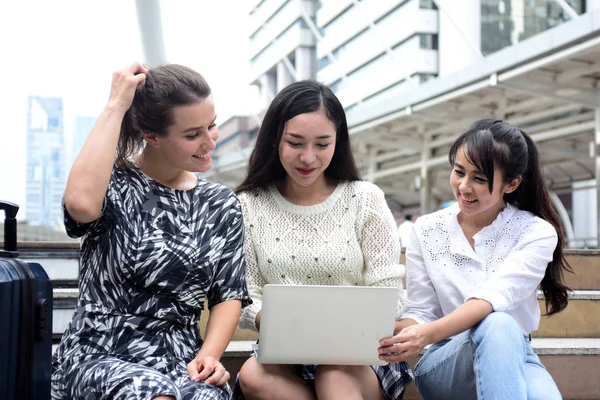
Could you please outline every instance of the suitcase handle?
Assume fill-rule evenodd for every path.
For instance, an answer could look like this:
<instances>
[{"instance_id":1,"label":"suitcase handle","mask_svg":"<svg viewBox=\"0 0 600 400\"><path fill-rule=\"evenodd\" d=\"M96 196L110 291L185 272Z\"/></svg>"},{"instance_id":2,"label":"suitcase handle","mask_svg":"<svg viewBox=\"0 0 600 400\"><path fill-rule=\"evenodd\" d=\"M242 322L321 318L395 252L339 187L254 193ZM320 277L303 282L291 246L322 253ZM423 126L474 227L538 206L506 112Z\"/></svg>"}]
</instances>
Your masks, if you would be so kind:
<instances>
[{"instance_id":1,"label":"suitcase handle","mask_svg":"<svg viewBox=\"0 0 600 400\"><path fill-rule=\"evenodd\" d=\"M16 218L19 208L17 204L5 201L0 201L0 210L4 210L5 215L4 224L4 252L0 251L0 255L7 257L15 257L18 255L17 250L17 222Z\"/></svg>"}]
</instances>

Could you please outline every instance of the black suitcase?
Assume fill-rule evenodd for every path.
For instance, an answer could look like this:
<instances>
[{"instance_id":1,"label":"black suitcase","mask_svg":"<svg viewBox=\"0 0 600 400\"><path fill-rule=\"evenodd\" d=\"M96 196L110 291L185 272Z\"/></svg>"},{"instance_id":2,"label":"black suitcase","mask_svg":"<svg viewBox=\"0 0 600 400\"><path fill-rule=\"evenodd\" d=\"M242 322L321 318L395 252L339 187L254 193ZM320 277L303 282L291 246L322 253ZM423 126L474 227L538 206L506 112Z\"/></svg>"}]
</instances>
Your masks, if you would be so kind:
<instances>
[{"instance_id":1,"label":"black suitcase","mask_svg":"<svg viewBox=\"0 0 600 400\"><path fill-rule=\"evenodd\" d=\"M4 210L5 215L4 230L4 250L0 250L0 400L50 400L51 359L52 355L52 286L47 274L39 263L28 263L18 259L16 230L17 226L16 217L19 207L12 203L0 201L0 210Z\"/></svg>"}]
</instances>

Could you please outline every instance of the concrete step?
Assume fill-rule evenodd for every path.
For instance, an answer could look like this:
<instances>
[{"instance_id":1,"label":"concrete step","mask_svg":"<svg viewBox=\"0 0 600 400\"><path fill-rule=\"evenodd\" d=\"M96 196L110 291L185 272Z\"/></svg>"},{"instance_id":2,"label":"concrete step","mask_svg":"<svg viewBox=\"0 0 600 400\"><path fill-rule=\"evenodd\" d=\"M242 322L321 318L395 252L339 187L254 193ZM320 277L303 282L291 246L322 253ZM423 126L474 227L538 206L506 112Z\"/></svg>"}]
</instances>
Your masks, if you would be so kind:
<instances>
[{"instance_id":1,"label":"concrete step","mask_svg":"<svg viewBox=\"0 0 600 400\"><path fill-rule=\"evenodd\" d=\"M25 260L39 262L47 271L51 280L56 281L62 285L76 287L79 275L78 261L79 257L79 243L29 243L19 243L20 257ZM586 250L566 249L565 252L567 260L573 269L574 274L566 274L566 283L572 290L600 290L600 250ZM404 252L401 260L404 264Z\"/></svg>"},{"instance_id":2,"label":"concrete step","mask_svg":"<svg viewBox=\"0 0 600 400\"><path fill-rule=\"evenodd\" d=\"M591 337L600 338L600 291L596 290L574 290L569 297L569 303L566 309L559 313L551 316L544 316L545 310L545 303L544 298L541 292L537 293L542 314L539 329L533 332L533 337L566 337L571 338L582 337L580 338Z\"/></svg>"},{"instance_id":3,"label":"concrete step","mask_svg":"<svg viewBox=\"0 0 600 400\"><path fill-rule=\"evenodd\" d=\"M542 316L539 329L533 333L533 337L591 337L600 338L600 318L590 316L600 316L600 291L576 290L571 293L568 307L562 312L551 317ZM59 336L64 330L71 319L77 302L78 288L54 288L53 332ZM257 333L238 329L234 334L234 340L257 340ZM208 320L209 312L207 311L202 314L200 325L203 331ZM538 295L541 309L544 310L545 305L541 291Z\"/></svg>"},{"instance_id":4,"label":"concrete step","mask_svg":"<svg viewBox=\"0 0 600 400\"><path fill-rule=\"evenodd\" d=\"M538 339L534 338L532 342L533 347L543 363L556 382L565 400L583 400L600 399L600 338L586 339L579 338L575 339L551 338ZM223 359L224 363L234 377L251 353L251 346L255 341L239 341L230 343ZM412 382L407 389L404 400L421 400L415 386ZM418 359L409 362L412 368Z\"/></svg>"},{"instance_id":5,"label":"concrete step","mask_svg":"<svg viewBox=\"0 0 600 400\"><path fill-rule=\"evenodd\" d=\"M600 338L584 339L549 338L539 339L534 338L532 342L533 347L543 363L556 382L565 400L583 400L600 399ZM231 385L235 381L235 377L243 364L251 354L251 347L256 341L231 341L223 357L222 361L232 376ZM404 395L404 400L417 400L421 399L414 384L412 382ZM418 359L409 362L412 368Z\"/></svg>"}]
</instances>

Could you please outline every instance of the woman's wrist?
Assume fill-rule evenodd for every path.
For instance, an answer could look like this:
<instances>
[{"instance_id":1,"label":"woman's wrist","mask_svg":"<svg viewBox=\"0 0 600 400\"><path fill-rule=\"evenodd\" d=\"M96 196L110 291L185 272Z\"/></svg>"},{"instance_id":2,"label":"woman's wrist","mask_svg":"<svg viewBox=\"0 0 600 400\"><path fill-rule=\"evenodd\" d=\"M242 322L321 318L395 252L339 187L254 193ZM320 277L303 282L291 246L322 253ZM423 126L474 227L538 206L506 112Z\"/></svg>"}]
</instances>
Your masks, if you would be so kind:
<instances>
[{"instance_id":1,"label":"woman's wrist","mask_svg":"<svg viewBox=\"0 0 600 400\"><path fill-rule=\"evenodd\" d=\"M197 359L204 357L211 357L219 361L223 353L219 354L219 353L216 349L212 349L208 346L205 346L204 343L202 347L195 357Z\"/></svg>"},{"instance_id":2,"label":"woman's wrist","mask_svg":"<svg viewBox=\"0 0 600 400\"><path fill-rule=\"evenodd\" d=\"M425 345L428 345L436 343L444 339L443 335L443 331L440 320L437 320L429 323L423 324L423 328L422 332L423 338Z\"/></svg>"},{"instance_id":3,"label":"woman's wrist","mask_svg":"<svg viewBox=\"0 0 600 400\"><path fill-rule=\"evenodd\" d=\"M107 114L115 114L120 116L124 116L127 111L129 107L125 107L118 102L116 101L109 101L105 107L104 110Z\"/></svg>"}]
</instances>

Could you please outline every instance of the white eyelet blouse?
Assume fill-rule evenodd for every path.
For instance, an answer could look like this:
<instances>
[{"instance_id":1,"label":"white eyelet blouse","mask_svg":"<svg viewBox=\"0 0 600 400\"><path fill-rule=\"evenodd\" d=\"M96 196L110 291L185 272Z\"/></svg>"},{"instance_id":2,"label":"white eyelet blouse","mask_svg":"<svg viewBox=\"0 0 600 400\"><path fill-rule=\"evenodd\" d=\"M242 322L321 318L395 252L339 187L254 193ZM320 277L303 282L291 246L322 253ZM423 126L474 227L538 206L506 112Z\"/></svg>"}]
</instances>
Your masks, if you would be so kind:
<instances>
[{"instance_id":1,"label":"white eyelet blouse","mask_svg":"<svg viewBox=\"0 0 600 400\"><path fill-rule=\"evenodd\" d=\"M469 299L476 298L488 301L496 311L506 312L517 321L524 334L528 334L539 328L540 312L536 293L557 245L557 233L551 224L529 212L520 210L509 204L491 224L474 235L474 250L470 245L458 222L457 216L460 210L456 204L448 208L419 218L415 223L406 253L407 283L407 296L403 318L411 318L420 323L431 322L448 314Z\"/></svg>"}]
</instances>

